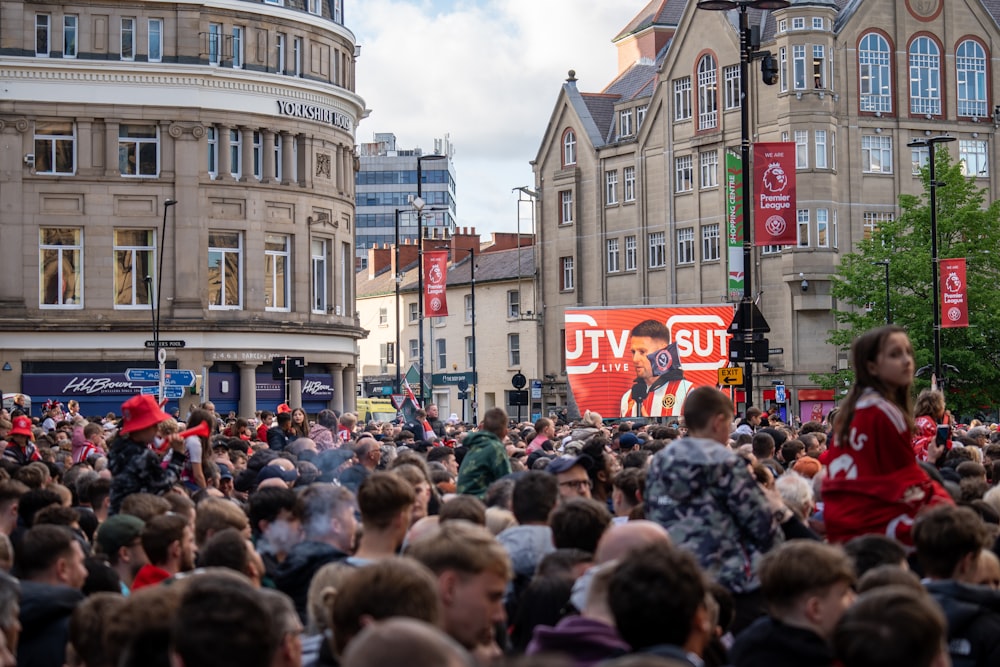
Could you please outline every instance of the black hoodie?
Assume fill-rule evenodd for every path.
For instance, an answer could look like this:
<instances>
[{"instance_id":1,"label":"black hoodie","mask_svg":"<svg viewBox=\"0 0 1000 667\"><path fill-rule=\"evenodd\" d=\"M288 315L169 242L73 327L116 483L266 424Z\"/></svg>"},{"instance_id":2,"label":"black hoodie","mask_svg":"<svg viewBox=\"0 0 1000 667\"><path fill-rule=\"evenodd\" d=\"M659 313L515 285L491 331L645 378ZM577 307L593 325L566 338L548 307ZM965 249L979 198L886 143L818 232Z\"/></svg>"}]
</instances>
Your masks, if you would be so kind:
<instances>
[{"instance_id":1,"label":"black hoodie","mask_svg":"<svg viewBox=\"0 0 1000 667\"><path fill-rule=\"evenodd\" d=\"M995 666L1000 664L1000 592L985 587L968 585L951 580L931 581L926 586L927 590L941 606L946 616L948 627L948 647L953 667Z\"/></svg>"},{"instance_id":2,"label":"black hoodie","mask_svg":"<svg viewBox=\"0 0 1000 667\"><path fill-rule=\"evenodd\" d=\"M314 541L306 541L296 544L290 551L287 557L277 568L274 577L276 588L291 598L303 624L307 621L308 590L313 577L322 566L345 559L348 555L328 544Z\"/></svg>"},{"instance_id":3,"label":"black hoodie","mask_svg":"<svg viewBox=\"0 0 1000 667\"><path fill-rule=\"evenodd\" d=\"M811 667L829 667L833 662L833 657L830 649L822 637L810 630L784 624L778 620L765 616L755 621L737 636L730 653L731 663L736 667L802 667L807 665Z\"/></svg>"},{"instance_id":4,"label":"black hoodie","mask_svg":"<svg viewBox=\"0 0 1000 667\"><path fill-rule=\"evenodd\" d=\"M20 620L22 628L17 650L17 667L63 667L65 660L65 649L68 639L68 625L70 616L78 603L84 599L82 591L66 586L60 586L21 580Z\"/></svg>"}]
</instances>

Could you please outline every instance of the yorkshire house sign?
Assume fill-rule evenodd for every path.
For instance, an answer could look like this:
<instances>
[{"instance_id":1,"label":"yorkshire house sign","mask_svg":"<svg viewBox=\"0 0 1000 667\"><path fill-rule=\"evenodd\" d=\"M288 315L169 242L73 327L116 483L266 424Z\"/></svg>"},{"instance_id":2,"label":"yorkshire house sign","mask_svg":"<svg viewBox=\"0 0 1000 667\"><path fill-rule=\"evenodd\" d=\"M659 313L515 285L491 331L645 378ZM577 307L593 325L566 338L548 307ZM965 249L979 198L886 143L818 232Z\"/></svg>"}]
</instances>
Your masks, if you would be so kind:
<instances>
[{"instance_id":1,"label":"yorkshire house sign","mask_svg":"<svg viewBox=\"0 0 1000 667\"><path fill-rule=\"evenodd\" d=\"M279 114L285 116L305 119L327 124L348 131L352 131L352 119L345 114L323 107L296 102L277 100Z\"/></svg>"}]
</instances>

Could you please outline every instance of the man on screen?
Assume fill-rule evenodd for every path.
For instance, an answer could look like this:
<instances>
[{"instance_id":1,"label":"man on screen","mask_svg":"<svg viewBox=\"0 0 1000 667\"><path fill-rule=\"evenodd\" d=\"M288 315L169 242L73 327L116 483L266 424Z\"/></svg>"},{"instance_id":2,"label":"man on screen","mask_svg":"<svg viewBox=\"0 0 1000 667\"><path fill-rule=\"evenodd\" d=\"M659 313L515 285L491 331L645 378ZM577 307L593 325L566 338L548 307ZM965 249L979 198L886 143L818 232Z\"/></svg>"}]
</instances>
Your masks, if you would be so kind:
<instances>
[{"instance_id":1,"label":"man on screen","mask_svg":"<svg viewBox=\"0 0 1000 667\"><path fill-rule=\"evenodd\" d=\"M633 327L630 336L630 348L636 376L635 384L623 395L621 402L621 417L664 417L681 416L681 409L688 392L692 387L692 382L685 380L676 345L670 343L670 334L665 325L655 320L646 320Z\"/></svg>"}]
</instances>

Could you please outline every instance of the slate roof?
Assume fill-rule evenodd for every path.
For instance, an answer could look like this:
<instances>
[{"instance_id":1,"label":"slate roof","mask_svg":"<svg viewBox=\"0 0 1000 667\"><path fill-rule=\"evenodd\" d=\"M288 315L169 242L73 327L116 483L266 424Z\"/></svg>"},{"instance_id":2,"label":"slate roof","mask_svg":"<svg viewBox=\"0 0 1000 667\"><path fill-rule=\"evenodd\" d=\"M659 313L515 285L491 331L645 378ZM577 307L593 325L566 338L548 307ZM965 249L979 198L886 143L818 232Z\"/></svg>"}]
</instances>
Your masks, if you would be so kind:
<instances>
[{"instance_id":1,"label":"slate roof","mask_svg":"<svg viewBox=\"0 0 1000 667\"><path fill-rule=\"evenodd\" d=\"M653 25L660 25L674 27L678 26L688 0L651 0L612 41L616 42L632 34L639 32Z\"/></svg>"},{"instance_id":2,"label":"slate roof","mask_svg":"<svg viewBox=\"0 0 1000 667\"><path fill-rule=\"evenodd\" d=\"M582 93L581 96L600 134L601 140L596 146L605 145L605 138L609 137L614 123L614 105L620 100L620 96L600 93Z\"/></svg>"}]
</instances>

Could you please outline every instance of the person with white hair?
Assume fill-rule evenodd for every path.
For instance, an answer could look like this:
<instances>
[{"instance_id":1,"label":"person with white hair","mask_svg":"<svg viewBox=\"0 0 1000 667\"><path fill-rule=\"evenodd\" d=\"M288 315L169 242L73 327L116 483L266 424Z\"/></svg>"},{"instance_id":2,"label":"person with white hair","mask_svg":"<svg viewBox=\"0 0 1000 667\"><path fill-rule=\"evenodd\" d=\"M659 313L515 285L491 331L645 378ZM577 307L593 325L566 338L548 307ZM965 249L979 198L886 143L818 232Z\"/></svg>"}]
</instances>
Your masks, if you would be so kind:
<instances>
[{"instance_id":1,"label":"person with white hair","mask_svg":"<svg viewBox=\"0 0 1000 667\"><path fill-rule=\"evenodd\" d=\"M775 485L785 505L794 512L803 523L807 523L815 507L813 488L811 481L797 473L791 471L777 478Z\"/></svg>"}]
</instances>

